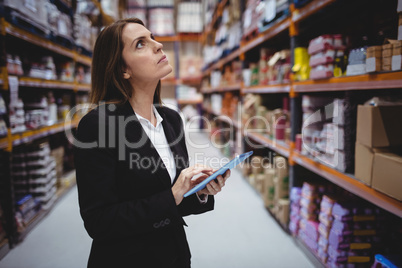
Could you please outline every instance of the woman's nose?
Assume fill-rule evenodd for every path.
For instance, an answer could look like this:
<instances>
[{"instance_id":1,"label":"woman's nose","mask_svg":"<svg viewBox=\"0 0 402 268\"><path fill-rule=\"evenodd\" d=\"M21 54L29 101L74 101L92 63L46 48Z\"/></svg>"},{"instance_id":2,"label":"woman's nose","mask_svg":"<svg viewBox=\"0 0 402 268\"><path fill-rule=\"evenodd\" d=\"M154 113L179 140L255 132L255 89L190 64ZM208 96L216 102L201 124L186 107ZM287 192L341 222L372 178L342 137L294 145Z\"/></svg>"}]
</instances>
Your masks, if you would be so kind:
<instances>
[{"instance_id":1,"label":"woman's nose","mask_svg":"<svg viewBox=\"0 0 402 268\"><path fill-rule=\"evenodd\" d=\"M155 52L159 52L158 51L163 49L163 44L159 42L155 41Z\"/></svg>"}]
</instances>

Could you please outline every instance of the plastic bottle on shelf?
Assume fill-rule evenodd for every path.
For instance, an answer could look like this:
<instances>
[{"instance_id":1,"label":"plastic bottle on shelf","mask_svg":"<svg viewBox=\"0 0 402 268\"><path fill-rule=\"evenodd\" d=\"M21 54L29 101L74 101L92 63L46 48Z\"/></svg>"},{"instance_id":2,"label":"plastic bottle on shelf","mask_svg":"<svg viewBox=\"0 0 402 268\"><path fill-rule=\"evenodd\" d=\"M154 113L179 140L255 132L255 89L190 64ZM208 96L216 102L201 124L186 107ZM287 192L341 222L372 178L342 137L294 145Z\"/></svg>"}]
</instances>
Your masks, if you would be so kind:
<instances>
[{"instance_id":1,"label":"plastic bottle on shelf","mask_svg":"<svg viewBox=\"0 0 402 268\"><path fill-rule=\"evenodd\" d=\"M15 74L21 76L24 74L22 66L22 63L20 57L17 55L16 55L14 60L14 64Z\"/></svg>"},{"instance_id":2,"label":"plastic bottle on shelf","mask_svg":"<svg viewBox=\"0 0 402 268\"><path fill-rule=\"evenodd\" d=\"M12 55L11 54L7 54L7 70L9 74L14 75L15 75L15 61Z\"/></svg>"}]
</instances>

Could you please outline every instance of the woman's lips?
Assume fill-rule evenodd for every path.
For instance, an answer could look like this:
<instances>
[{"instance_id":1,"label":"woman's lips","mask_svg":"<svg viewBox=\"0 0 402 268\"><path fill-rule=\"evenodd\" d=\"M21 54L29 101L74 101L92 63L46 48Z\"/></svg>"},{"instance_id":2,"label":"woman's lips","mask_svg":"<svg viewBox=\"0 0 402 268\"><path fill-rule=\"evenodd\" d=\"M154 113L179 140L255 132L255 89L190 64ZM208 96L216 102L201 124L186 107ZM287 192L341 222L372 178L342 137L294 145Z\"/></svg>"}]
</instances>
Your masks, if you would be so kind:
<instances>
[{"instance_id":1,"label":"woman's lips","mask_svg":"<svg viewBox=\"0 0 402 268\"><path fill-rule=\"evenodd\" d=\"M158 64L164 62L168 61L167 57L166 56L165 54L158 62Z\"/></svg>"}]
</instances>

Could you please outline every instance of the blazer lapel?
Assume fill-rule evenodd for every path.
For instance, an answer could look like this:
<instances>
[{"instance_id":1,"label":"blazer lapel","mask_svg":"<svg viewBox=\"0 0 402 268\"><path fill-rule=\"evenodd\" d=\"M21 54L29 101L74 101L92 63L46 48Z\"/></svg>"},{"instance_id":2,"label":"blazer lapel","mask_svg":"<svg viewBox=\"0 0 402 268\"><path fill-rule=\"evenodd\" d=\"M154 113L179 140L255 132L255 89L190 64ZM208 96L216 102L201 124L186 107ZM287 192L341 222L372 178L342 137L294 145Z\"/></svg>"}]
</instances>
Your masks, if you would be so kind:
<instances>
[{"instance_id":1,"label":"blazer lapel","mask_svg":"<svg viewBox=\"0 0 402 268\"><path fill-rule=\"evenodd\" d=\"M182 149L179 145L179 142L185 138L180 136L185 134L184 133L183 129L176 130L176 132L173 128L173 125L167 119L165 114L162 109L157 109L159 113L163 119L162 124L166 137L175 160L176 168L176 176L174 180L174 182L175 182L183 169L187 167L187 165L188 159L184 159L186 156ZM179 135L175 133L180 133Z\"/></svg>"},{"instance_id":2,"label":"blazer lapel","mask_svg":"<svg viewBox=\"0 0 402 268\"><path fill-rule=\"evenodd\" d=\"M127 140L131 143L139 142L142 144L137 148L133 149L129 147L126 147L126 150L131 151L135 150L135 152L139 154L141 158L148 157L150 158L152 165L150 168L150 172L155 169L155 165L159 165L154 174L155 174L162 183L167 186L171 187L171 181L170 176L165 166L156 149L142 127L142 126L134 112L134 111L130 103L128 101L124 104L123 111L125 117L133 117L126 126L125 133Z\"/></svg>"}]
</instances>

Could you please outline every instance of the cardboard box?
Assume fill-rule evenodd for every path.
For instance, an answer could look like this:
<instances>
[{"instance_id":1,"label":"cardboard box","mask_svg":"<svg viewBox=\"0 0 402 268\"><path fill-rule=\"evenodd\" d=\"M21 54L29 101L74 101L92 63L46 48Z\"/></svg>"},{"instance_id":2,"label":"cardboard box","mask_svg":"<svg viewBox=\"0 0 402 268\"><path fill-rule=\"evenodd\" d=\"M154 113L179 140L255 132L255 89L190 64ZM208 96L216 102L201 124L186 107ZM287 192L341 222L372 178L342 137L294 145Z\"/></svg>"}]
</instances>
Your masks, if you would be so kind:
<instances>
[{"instance_id":1,"label":"cardboard box","mask_svg":"<svg viewBox=\"0 0 402 268\"><path fill-rule=\"evenodd\" d=\"M392 56L388 56L390 57L383 57L382 60L382 65L385 66L390 66L392 61Z\"/></svg>"},{"instance_id":2,"label":"cardboard box","mask_svg":"<svg viewBox=\"0 0 402 268\"><path fill-rule=\"evenodd\" d=\"M392 70L392 66L390 65L382 65L382 71L391 71Z\"/></svg>"},{"instance_id":3,"label":"cardboard box","mask_svg":"<svg viewBox=\"0 0 402 268\"><path fill-rule=\"evenodd\" d=\"M402 122L401 118L402 112L402 105L388 106L369 106L359 105L357 115L357 129L356 140L365 145L372 148L375 147L386 147L398 145L402 145Z\"/></svg>"},{"instance_id":4,"label":"cardboard box","mask_svg":"<svg viewBox=\"0 0 402 268\"><path fill-rule=\"evenodd\" d=\"M374 157L373 173L372 184L372 188L373 188L401 201L402 201L402 156L397 154L391 153L376 153Z\"/></svg>"},{"instance_id":5,"label":"cardboard box","mask_svg":"<svg viewBox=\"0 0 402 268\"><path fill-rule=\"evenodd\" d=\"M386 44L382 45L382 56L383 58L387 57L391 57L392 55L392 44Z\"/></svg>"},{"instance_id":6,"label":"cardboard box","mask_svg":"<svg viewBox=\"0 0 402 268\"><path fill-rule=\"evenodd\" d=\"M402 55L395 55L393 56L392 57L392 62L391 67L392 71L394 71L401 70L402 68Z\"/></svg>"},{"instance_id":7,"label":"cardboard box","mask_svg":"<svg viewBox=\"0 0 402 268\"><path fill-rule=\"evenodd\" d=\"M371 148L364 145L356 141L355 148L355 178L371 187L372 181L372 173L375 153L387 152L391 151L387 148Z\"/></svg>"},{"instance_id":8,"label":"cardboard box","mask_svg":"<svg viewBox=\"0 0 402 268\"><path fill-rule=\"evenodd\" d=\"M402 40L402 25L399 25L398 30L398 40Z\"/></svg>"},{"instance_id":9,"label":"cardboard box","mask_svg":"<svg viewBox=\"0 0 402 268\"><path fill-rule=\"evenodd\" d=\"M381 58L371 57L366 59L366 72L378 72L382 70L382 62Z\"/></svg>"},{"instance_id":10,"label":"cardboard box","mask_svg":"<svg viewBox=\"0 0 402 268\"><path fill-rule=\"evenodd\" d=\"M371 58L373 57L378 58L382 57L382 46L370 46L372 47L368 47L366 51L366 58Z\"/></svg>"},{"instance_id":11,"label":"cardboard box","mask_svg":"<svg viewBox=\"0 0 402 268\"><path fill-rule=\"evenodd\" d=\"M392 55L394 56L395 55L402 55L402 40L398 40L393 43Z\"/></svg>"},{"instance_id":12,"label":"cardboard box","mask_svg":"<svg viewBox=\"0 0 402 268\"><path fill-rule=\"evenodd\" d=\"M278 220L283 226L287 226L287 224L289 220L289 213L290 201L287 199L279 199L277 203L275 207L276 207L275 211L274 209L275 215Z\"/></svg>"}]
</instances>

